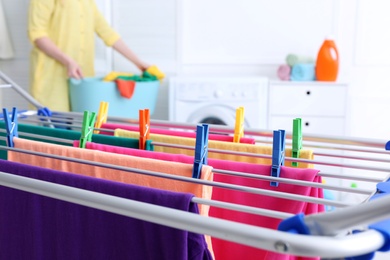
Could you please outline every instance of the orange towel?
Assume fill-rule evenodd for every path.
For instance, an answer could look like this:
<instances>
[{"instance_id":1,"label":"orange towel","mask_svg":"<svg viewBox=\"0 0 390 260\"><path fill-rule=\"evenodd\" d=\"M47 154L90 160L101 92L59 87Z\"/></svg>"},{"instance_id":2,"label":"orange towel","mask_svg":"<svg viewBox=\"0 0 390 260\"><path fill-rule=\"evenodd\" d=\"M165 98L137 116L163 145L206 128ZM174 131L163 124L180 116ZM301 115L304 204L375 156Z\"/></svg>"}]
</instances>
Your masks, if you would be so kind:
<instances>
[{"instance_id":1,"label":"orange towel","mask_svg":"<svg viewBox=\"0 0 390 260\"><path fill-rule=\"evenodd\" d=\"M214 149L247 153L267 155L272 155L272 146L263 146L250 144L227 142L209 140L208 145L209 149ZM244 162L269 165L272 163L272 159L261 158L242 155L228 154L224 153L208 152L208 158L220 159L224 160ZM150 136L151 141L195 147L195 138L189 138L165 135L151 133ZM190 150L182 148L168 147L154 145L154 151L178 154L184 154L194 156L194 150ZM116 129L114 133L115 136L134 138L139 139L139 132L135 132L121 129ZM314 160L313 150L302 149L300 153L300 158ZM298 168L313 168L313 164L303 163L299 163ZM285 153L286 157L291 157L292 153L292 148L286 148ZM290 161L285 161L285 166L292 166Z\"/></svg>"},{"instance_id":2,"label":"orange towel","mask_svg":"<svg viewBox=\"0 0 390 260\"><path fill-rule=\"evenodd\" d=\"M195 196L207 199L211 199L212 187L203 185L163 178L150 176L141 174L94 166L34 155L9 151L8 154L8 160L36 166L85 175L106 179L127 183L180 192L188 192L194 194ZM14 138L14 142L15 148L23 149L86 160L93 162L97 162L157 172L187 177L192 177L192 165L183 163L169 162L157 160L103 152L58 145L19 138ZM212 166L203 165L200 179L211 181L213 179ZM209 206L205 205L200 205L200 214L208 216Z\"/></svg>"},{"instance_id":3,"label":"orange towel","mask_svg":"<svg viewBox=\"0 0 390 260\"><path fill-rule=\"evenodd\" d=\"M118 79L116 79L115 82L118 89L122 97L130 99L133 96L136 84L136 82L134 81Z\"/></svg>"}]
</instances>

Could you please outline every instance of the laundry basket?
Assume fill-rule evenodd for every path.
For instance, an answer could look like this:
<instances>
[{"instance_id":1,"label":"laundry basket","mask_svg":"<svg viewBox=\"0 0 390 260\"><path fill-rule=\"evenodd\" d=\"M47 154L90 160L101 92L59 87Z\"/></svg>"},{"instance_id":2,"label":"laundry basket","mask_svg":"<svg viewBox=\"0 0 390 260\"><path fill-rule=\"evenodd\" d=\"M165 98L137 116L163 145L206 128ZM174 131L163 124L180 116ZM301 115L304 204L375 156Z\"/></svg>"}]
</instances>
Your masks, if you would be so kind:
<instances>
[{"instance_id":1,"label":"laundry basket","mask_svg":"<svg viewBox=\"0 0 390 260\"><path fill-rule=\"evenodd\" d=\"M122 97L117 89L115 82L105 82L102 77L91 77L80 80L72 79L69 80L69 85L71 108L72 112L81 112L88 111L97 112L101 101L109 102L108 116L131 118L132 119L138 119L140 109L148 109L151 116L154 111L159 89L160 82L157 80L153 81L137 82L136 83L133 95L130 99Z\"/></svg>"}]
</instances>

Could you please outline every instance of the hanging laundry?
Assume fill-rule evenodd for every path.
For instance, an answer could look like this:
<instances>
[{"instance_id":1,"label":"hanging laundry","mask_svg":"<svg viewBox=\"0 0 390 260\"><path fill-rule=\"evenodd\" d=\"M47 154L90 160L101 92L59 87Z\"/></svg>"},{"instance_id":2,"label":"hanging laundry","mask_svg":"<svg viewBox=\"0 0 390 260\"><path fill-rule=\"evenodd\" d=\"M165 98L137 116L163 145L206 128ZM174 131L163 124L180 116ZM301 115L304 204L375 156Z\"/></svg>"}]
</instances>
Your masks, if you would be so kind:
<instances>
[{"instance_id":1,"label":"hanging laundry","mask_svg":"<svg viewBox=\"0 0 390 260\"><path fill-rule=\"evenodd\" d=\"M189 192L200 198L211 199L212 191L212 187L210 186L175 180L161 177L156 177L132 172L110 169L108 172L106 168L45 157L22 153L8 151L8 160L46 168L69 172L131 184L179 192ZM20 138L14 138L14 147L27 150L81 159L89 161L115 165L162 173L187 177L192 178L192 165L180 163L175 163L155 160L108 153L47 143L28 140ZM201 179L211 181L213 177L212 167L204 165L201 172ZM198 206L201 215L208 216L210 206L202 204ZM213 252L209 236L205 237L211 253Z\"/></svg>"},{"instance_id":2,"label":"hanging laundry","mask_svg":"<svg viewBox=\"0 0 390 260\"><path fill-rule=\"evenodd\" d=\"M18 131L23 132L58 138L61 138L67 140L79 140L81 136L81 132L79 131L54 128L32 125L18 123ZM138 148L139 144L139 139L119 138L115 138L111 136L94 134L92 136L92 141L97 143L101 143L127 147ZM56 144L72 146L72 144L68 144L52 140L45 140L45 142ZM146 140L146 150L153 150L153 146L151 144L152 140ZM3 150L0 150L0 159L7 159L7 151ZM25 139L40 141L43 139L26 136ZM5 129L5 125L4 121L0 121L0 129ZM6 140L0 140L0 145L6 145ZM0 136L6 136L6 134L0 132Z\"/></svg>"},{"instance_id":3,"label":"hanging laundry","mask_svg":"<svg viewBox=\"0 0 390 260\"><path fill-rule=\"evenodd\" d=\"M174 136L179 136L183 137L194 138L196 137L196 133L194 132L183 131L179 131L167 129L155 128L151 127L150 130L151 133ZM101 128L106 129L112 129L110 130L121 129L136 132L140 131L139 130L139 126L135 126L122 124L104 123L103 123L101 127ZM209 134L209 140L213 140L229 142L233 142L233 136L229 135L219 134ZM255 139L253 138L245 137L241 137L240 139L240 143L256 144L255 143ZM114 132L101 131L101 134L110 135L114 135Z\"/></svg>"},{"instance_id":4,"label":"hanging laundry","mask_svg":"<svg viewBox=\"0 0 390 260\"><path fill-rule=\"evenodd\" d=\"M221 150L241 152L265 155L272 155L272 146L265 146L237 143L233 143L209 140L208 144L208 148ZM271 163L271 159L254 157L250 156L230 154L224 153L208 152L208 158L220 159L224 160L246 162L270 165ZM195 147L195 138L189 138L155 134L150 133L150 140L157 142ZM167 147L155 145L153 150L155 151L178 154L194 155L194 151L182 148L171 147ZM116 128L114 135L120 137L139 138L139 133ZM302 149L300 152L300 158L312 160L314 157L313 150ZM314 165L307 163L299 163L299 168L312 168ZM286 148L285 150L287 158L292 156L292 148ZM291 166L291 162L286 161L284 166Z\"/></svg>"},{"instance_id":5,"label":"hanging laundry","mask_svg":"<svg viewBox=\"0 0 390 260\"><path fill-rule=\"evenodd\" d=\"M213 200L228 202L243 205L295 214L303 212L307 215L322 212L324 211L324 205L318 204L278 198L270 196L247 193L247 192L214 187L212 197ZM239 259L239 255L244 259L252 260L263 259L271 259L286 260L301 259L287 255L274 253L238 244L220 239L212 238L213 248L216 260L222 259L231 260ZM323 198L323 190L319 188L280 183L279 187L271 187L267 181L259 180L226 174L214 173L214 181L220 183L225 183L239 185L243 186L307 196L314 198ZM86 148L96 150L167 161L190 163L193 161L193 157L181 154L172 154L160 152L140 150L129 148L119 147L89 142L86 144ZM211 207L209 215L215 217L258 226L270 228L276 230L281 220L274 218L254 215L252 214L215 207ZM254 176L260 176L269 175L272 166L267 165L212 159L208 158L208 165L215 169L222 170L254 174ZM322 183L321 177L317 175L319 170L309 169L302 169L286 167L281 168L280 178L285 178L316 183Z\"/></svg>"},{"instance_id":6,"label":"hanging laundry","mask_svg":"<svg viewBox=\"0 0 390 260\"><path fill-rule=\"evenodd\" d=\"M181 192L189 192L199 197L211 198L212 188L204 185L196 184L185 182L124 171L111 169L108 172L106 168L83 164L22 153L8 151L8 160L53 169L70 172L127 183ZM41 142L33 141L21 138L14 138L15 148L19 148L27 150L40 152L97 162L157 172L188 177L192 177L192 165L177 163L170 163L142 158L134 158L127 156L83 149ZM213 180L212 167L205 165L202 169L201 178L205 180ZM202 215L208 215L209 206L205 205L200 205L200 211Z\"/></svg>"}]
</instances>

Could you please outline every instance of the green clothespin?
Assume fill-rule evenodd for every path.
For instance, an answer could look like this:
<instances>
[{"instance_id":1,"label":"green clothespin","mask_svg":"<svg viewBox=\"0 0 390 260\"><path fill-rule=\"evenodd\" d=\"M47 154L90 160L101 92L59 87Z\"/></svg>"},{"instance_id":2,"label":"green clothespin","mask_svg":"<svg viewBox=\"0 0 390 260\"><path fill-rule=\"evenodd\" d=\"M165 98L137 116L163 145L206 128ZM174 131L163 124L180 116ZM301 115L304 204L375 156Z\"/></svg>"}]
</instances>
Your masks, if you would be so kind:
<instances>
[{"instance_id":1,"label":"green clothespin","mask_svg":"<svg viewBox=\"0 0 390 260\"><path fill-rule=\"evenodd\" d=\"M83 121L82 125L81 136L79 146L81 148L85 148L86 144L86 142L90 142L92 141L92 137L94 126L96 119L96 113L94 112L84 111Z\"/></svg>"},{"instance_id":2,"label":"green clothespin","mask_svg":"<svg viewBox=\"0 0 390 260\"><path fill-rule=\"evenodd\" d=\"M302 148L302 122L301 118L297 118L293 120L293 126L292 145L292 157L295 158L299 158L300 156L300 151ZM298 162L292 162L292 166L294 167L298 167Z\"/></svg>"}]
</instances>

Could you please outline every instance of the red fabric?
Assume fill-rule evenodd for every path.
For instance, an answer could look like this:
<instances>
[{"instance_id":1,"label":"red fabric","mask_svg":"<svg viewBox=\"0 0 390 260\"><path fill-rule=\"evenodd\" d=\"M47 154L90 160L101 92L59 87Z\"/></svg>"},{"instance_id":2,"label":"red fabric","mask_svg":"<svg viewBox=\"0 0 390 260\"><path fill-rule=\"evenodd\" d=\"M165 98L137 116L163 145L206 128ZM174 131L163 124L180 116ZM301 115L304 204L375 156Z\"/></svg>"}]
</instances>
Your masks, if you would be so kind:
<instances>
[{"instance_id":1,"label":"red fabric","mask_svg":"<svg viewBox=\"0 0 390 260\"><path fill-rule=\"evenodd\" d=\"M212 199L272 210L297 214L302 212L306 215L318 213L324 211L324 206L305 202L261 195L221 188L213 187ZM212 237L212 244L216 260L234 260L238 259L253 260L264 259L287 260L320 259L318 258L307 258L288 255L262 250ZM214 181L234 184L274 191L284 192L317 198L323 198L323 189L280 183L278 187L271 187L269 182L250 178L239 177L221 174L214 172ZM178 154L173 154L119 147L87 142L86 148L110 152L155 159L188 163L192 163L194 159L190 156ZM209 214L210 216L239 222L272 229L277 229L281 220L273 218L219 208L211 206ZM208 159L208 165L220 170L235 171L249 173L256 175L268 175L271 171L271 165L264 165L214 159ZM322 183L321 177L317 176L318 170L286 167L281 167L280 177L308 181L318 183Z\"/></svg>"},{"instance_id":2,"label":"red fabric","mask_svg":"<svg viewBox=\"0 0 390 260\"><path fill-rule=\"evenodd\" d=\"M116 79L115 82L118 89L122 97L130 99L133 96L135 88L136 82L134 81L124 80L120 79Z\"/></svg>"}]
</instances>

